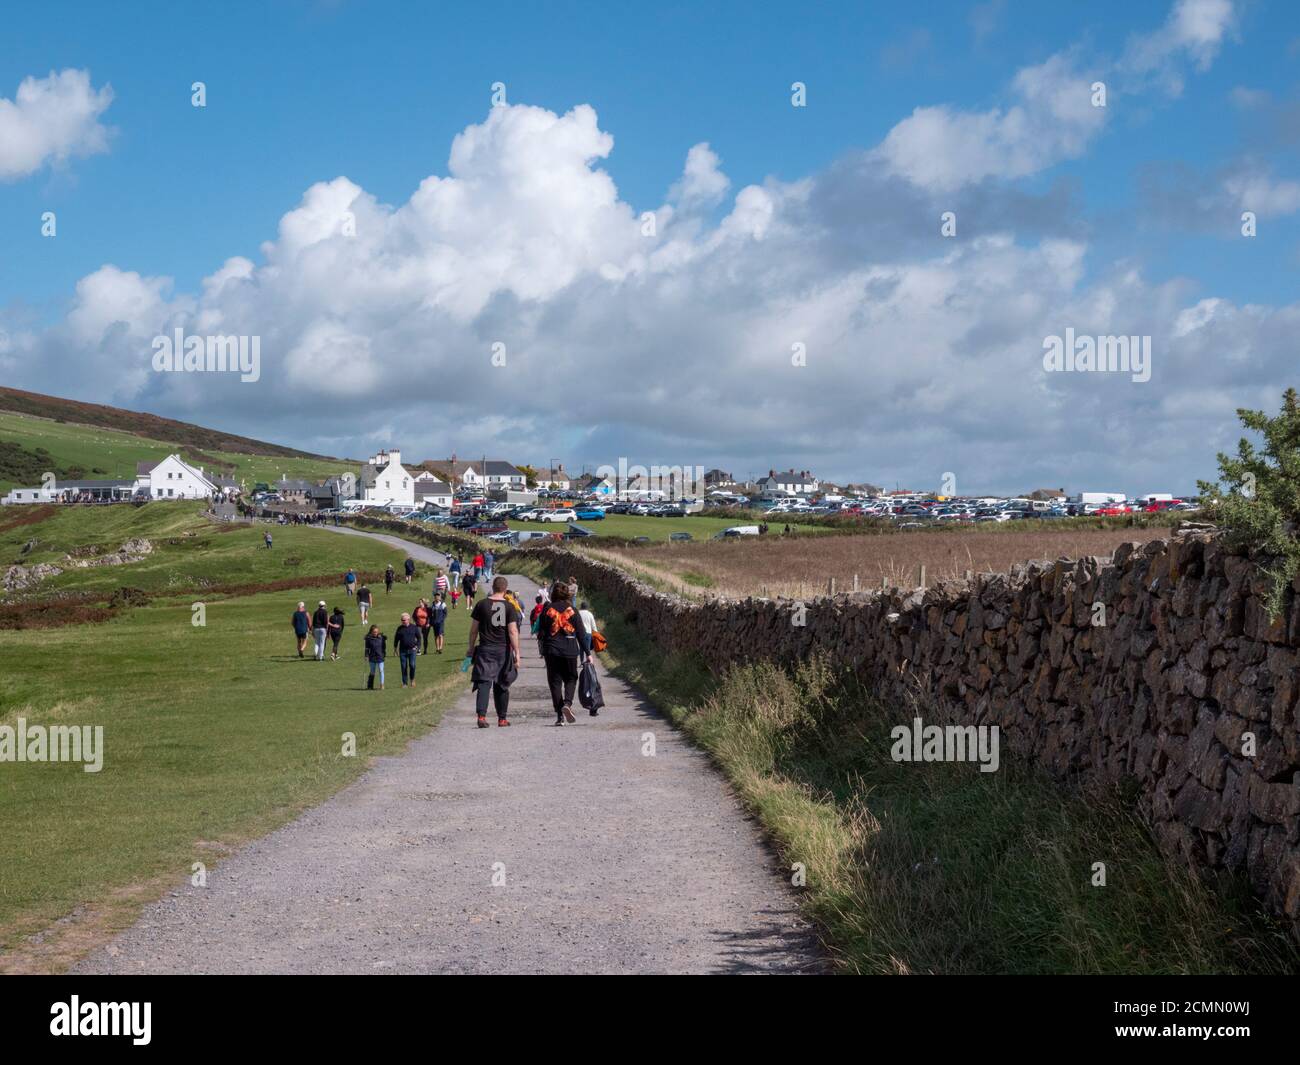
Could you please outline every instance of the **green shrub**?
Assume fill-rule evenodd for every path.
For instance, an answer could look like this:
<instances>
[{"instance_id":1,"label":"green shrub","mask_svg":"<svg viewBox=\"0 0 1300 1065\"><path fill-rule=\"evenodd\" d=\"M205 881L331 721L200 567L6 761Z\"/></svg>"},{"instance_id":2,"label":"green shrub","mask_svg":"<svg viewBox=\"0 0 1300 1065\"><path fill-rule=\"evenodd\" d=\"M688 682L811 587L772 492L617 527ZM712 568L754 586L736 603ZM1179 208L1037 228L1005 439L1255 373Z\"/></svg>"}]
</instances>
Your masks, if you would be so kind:
<instances>
[{"instance_id":1,"label":"green shrub","mask_svg":"<svg viewBox=\"0 0 1300 1065\"><path fill-rule=\"evenodd\" d=\"M1284 395L1281 413L1274 418L1262 411L1238 409L1237 414L1244 427L1263 436L1263 448L1257 451L1250 441L1241 437L1235 458L1219 453L1219 481L1198 483L1208 517L1222 528L1228 544L1249 550L1269 580L1268 614L1272 620L1282 611L1286 587L1300 571L1300 542L1296 535L1300 513L1300 409L1295 388L1288 388Z\"/></svg>"}]
</instances>

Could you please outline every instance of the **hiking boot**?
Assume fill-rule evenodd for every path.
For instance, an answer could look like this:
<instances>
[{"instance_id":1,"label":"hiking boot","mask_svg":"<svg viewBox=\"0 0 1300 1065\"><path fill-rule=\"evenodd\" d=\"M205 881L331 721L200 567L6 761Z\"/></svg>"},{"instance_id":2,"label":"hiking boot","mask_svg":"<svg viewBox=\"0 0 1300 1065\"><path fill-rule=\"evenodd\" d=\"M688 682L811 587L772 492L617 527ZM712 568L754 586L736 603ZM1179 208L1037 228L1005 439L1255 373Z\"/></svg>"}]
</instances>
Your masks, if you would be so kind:
<instances>
[{"instance_id":1,"label":"hiking boot","mask_svg":"<svg viewBox=\"0 0 1300 1065\"><path fill-rule=\"evenodd\" d=\"M575 723L576 719L570 706L566 704L563 707L563 713L565 720L569 723Z\"/></svg>"},{"instance_id":2,"label":"hiking boot","mask_svg":"<svg viewBox=\"0 0 1300 1065\"><path fill-rule=\"evenodd\" d=\"M485 715L481 714L477 716L477 727L482 728L488 728L489 726Z\"/></svg>"},{"instance_id":3,"label":"hiking boot","mask_svg":"<svg viewBox=\"0 0 1300 1065\"><path fill-rule=\"evenodd\" d=\"M497 722L498 727L509 727L512 723L506 718L499 718Z\"/></svg>"},{"instance_id":4,"label":"hiking boot","mask_svg":"<svg viewBox=\"0 0 1300 1065\"><path fill-rule=\"evenodd\" d=\"M589 711L589 716L593 717L598 716L598 709L593 709Z\"/></svg>"},{"instance_id":5,"label":"hiking boot","mask_svg":"<svg viewBox=\"0 0 1300 1065\"><path fill-rule=\"evenodd\" d=\"M556 719L554 725L558 727L562 727L565 724L562 712L557 712Z\"/></svg>"}]
</instances>

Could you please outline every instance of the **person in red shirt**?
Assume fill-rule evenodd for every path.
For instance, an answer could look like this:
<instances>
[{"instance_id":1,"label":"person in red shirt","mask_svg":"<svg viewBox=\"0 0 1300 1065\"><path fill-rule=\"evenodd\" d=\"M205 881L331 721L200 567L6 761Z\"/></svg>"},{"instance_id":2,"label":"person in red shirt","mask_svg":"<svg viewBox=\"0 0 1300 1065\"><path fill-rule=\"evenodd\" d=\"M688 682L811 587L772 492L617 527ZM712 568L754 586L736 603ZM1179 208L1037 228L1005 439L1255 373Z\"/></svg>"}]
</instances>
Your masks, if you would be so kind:
<instances>
[{"instance_id":1,"label":"person in red shirt","mask_svg":"<svg viewBox=\"0 0 1300 1065\"><path fill-rule=\"evenodd\" d=\"M483 554L480 552L473 557L473 566L476 577L482 577L485 562Z\"/></svg>"},{"instance_id":2,"label":"person in red shirt","mask_svg":"<svg viewBox=\"0 0 1300 1065\"><path fill-rule=\"evenodd\" d=\"M535 625L539 616L543 611L545 607L544 597L539 593L535 600L535 606L531 611L529 617L530 623L530 627Z\"/></svg>"}]
</instances>

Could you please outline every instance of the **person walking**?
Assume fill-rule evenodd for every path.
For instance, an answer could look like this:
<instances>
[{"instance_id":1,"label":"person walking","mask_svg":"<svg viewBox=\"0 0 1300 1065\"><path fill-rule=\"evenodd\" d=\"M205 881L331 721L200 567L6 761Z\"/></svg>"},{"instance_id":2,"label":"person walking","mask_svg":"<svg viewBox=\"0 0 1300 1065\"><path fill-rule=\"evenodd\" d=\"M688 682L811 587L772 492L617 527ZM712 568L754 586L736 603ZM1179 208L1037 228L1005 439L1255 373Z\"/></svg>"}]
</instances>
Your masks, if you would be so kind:
<instances>
[{"instance_id":1,"label":"person walking","mask_svg":"<svg viewBox=\"0 0 1300 1065\"><path fill-rule=\"evenodd\" d=\"M317 661L323 661L325 657L325 647L328 633L329 615L325 601L321 599L312 617L312 628L315 646L315 657Z\"/></svg>"},{"instance_id":2,"label":"person walking","mask_svg":"<svg viewBox=\"0 0 1300 1065\"><path fill-rule=\"evenodd\" d=\"M435 641L435 652L442 655L444 647L444 634L447 608L443 594L438 592L430 608L431 624Z\"/></svg>"},{"instance_id":3,"label":"person walking","mask_svg":"<svg viewBox=\"0 0 1300 1065\"><path fill-rule=\"evenodd\" d=\"M416 572L416 563L413 557L408 556L404 563L405 582L409 585L414 577Z\"/></svg>"},{"instance_id":4,"label":"person walking","mask_svg":"<svg viewBox=\"0 0 1300 1065\"><path fill-rule=\"evenodd\" d=\"M298 657L303 658L305 650L311 619L305 608L305 602L300 601L297 606L297 610L292 615L291 622L297 641L297 649Z\"/></svg>"},{"instance_id":5,"label":"person walking","mask_svg":"<svg viewBox=\"0 0 1300 1065\"><path fill-rule=\"evenodd\" d=\"M354 595L357 578L355 570L350 566L345 575L344 580L346 594L350 597Z\"/></svg>"},{"instance_id":6,"label":"person walking","mask_svg":"<svg viewBox=\"0 0 1300 1065\"><path fill-rule=\"evenodd\" d=\"M466 657L472 661L472 687L476 694L477 727L488 728L486 713L490 695L496 711L498 727L509 726L508 714L509 688L517 676L520 665L519 622L523 619L503 595L509 585L505 577L497 577L493 582L491 594L473 608Z\"/></svg>"},{"instance_id":7,"label":"person walking","mask_svg":"<svg viewBox=\"0 0 1300 1065\"><path fill-rule=\"evenodd\" d=\"M422 636L422 654L427 655L432 615L431 609L426 600L421 598L417 607L412 613L412 617Z\"/></svg>"},{"instance_id":8,"label":"person walking","mask_svg":"<svg viewBox=\"0 0 1300 1065\"><path fill-rule=\"evenodd\" d=\"M484 566L485 562L483 552L477 552L473 559L473 571L475 576L480 579L485 579Z\"/></svg>"},{"instance_id":9,"label":"person walking","mask_svg":"<svg viewBox=\"0 0 1300 1065\"><path fill-rule=\"evenodd\" d=\"M462 590L466 600L466 605L468 610L472 611L475 605L475 599L477 587L477 580L474 571L466 571L462 579Z\"/></svg>"},{"instance_id":10,"label":"person walking","mask_svg":"<svg viewBox=\"0 0 1300 1065\"><path fill-rule=\"evenodd\" d=\"M385 569L384 579L386 594L390 594L395 578L395 572L393 567L390 563Z\"/></svg>"},{"instance_id":11,"label":"person walking","mask_svg":"<svg viewBox=\"0 0 1300 1065\"><path fill-rule=\"evenodd\" d=\"M447 577L441 567L437 567L435 573L432 589L432 594L435 596L441 594L445 596L449 589L449 582Z\"/></svg>"},{"instance_id":12,"label":"person walking","mask_svg":"<svg viewBox=\"0 0 1300 1065\"><path fill-rule=\"evenodd\" d=\"M371 625L364 641L364 651L368 666L367 690L373 690L376 671L378 673L380 690L384 690L384 665L386 654L387 637L381 633L378 625Z\"/></svg>"},{"instance_id":13,"label":"person walking","mask_svg":"<svg viewBox=\"0 0 1300 1065\"><path fill-rule=\"evenodd\" d=\"M535 598L535 604L531 611L529 616L530 626L530 631L536 634L538 619L544 610L546 601L540 592Z\"/></svg>"},{"instance_id":14,"label":"person walking","mask_svg":"<svg viewBox=\"0 0 1300 1065\"><path fill-rule=\"evenodd\" d=\"M587 636L585 651L589 656L592 652L592 640L598 628L596 620L587 602L583 601L580 605L579 612Z\"/></svg>"},{"instance_id":15,"label":"person walking","mask_svg":"<svg viewBox=\"0 0 1300 1065\"><path fill-rule=\"evenodd\" d=\"M416 661L420 653L421 635L419 627L413 623L412 614L402 613L401 622L394 634L394 645L399 655L402 684L405 688L409 682L411 687L415 687Z\"/></svg>"},{"instance_id":16,"label":"person walking","mask_svg":"<svg viewBox=\"0 0 1300 1065\"><path fill-rule=\"evenodd\" d=\"M273 540L271 532L267 530L264 535L265 548L269 550L272 549Z\"/></svg>"},{"instance_id":17,"label":"person walking","mask_svg":"<svg viewBox=\"0 0 1300 1065\"><path fill-rule=\"evenodd\" d=\"M360 619L363 624L368 621L368 615L372 600L372 594L367 585L363 583L357 593L357 602L360 614Z\"/></svg>"},{"instance_id":18,"label":"person walking","mask_svg":"<svg viewBox=\"0 0 1300 1065\"><path fill-rule=\"evenodd\" d=\"M568 585L557 582L551 590L549 605L545 606L539 618L537 633L539 652L544 660L557 726L575 722L572 706L579 675L580 664L585 660L588 639L580 613L573 608L568 592Z\"/></svg>"},{"instance_id":19,"label":"person walking","mask_svg":"<svg viewBox=\"0 0 1300 1065\"><path fill-rule=\"evenodd\" d=\"M338 661L338 649L345 625L345 616L341 608L336 606L328 620L328 628L330 637L332 641L332 647L331 660Z\"/></svg>"},{"instance_id":20,"label":"person walking","mask_svg":"<svg viewBox=\"0 0 1300 1065\"><path fill-rule=\"evenodd\" d=\"M459 588L461 577L463 567L458 556L453 555L449 564L449 568L450 582L453 588Z\"/></svg>"},{"instance_id":21,"label":"person walking","mask_svg":"<svg viewBox=\"0 0 1300 1065\"><path fill-rule=\"evenodd\" d=\"M578 601L578 583L575 576L570 576L567 585L569 593L569 602L570 606L575 606Z\"/></svg>"}]
</instances>

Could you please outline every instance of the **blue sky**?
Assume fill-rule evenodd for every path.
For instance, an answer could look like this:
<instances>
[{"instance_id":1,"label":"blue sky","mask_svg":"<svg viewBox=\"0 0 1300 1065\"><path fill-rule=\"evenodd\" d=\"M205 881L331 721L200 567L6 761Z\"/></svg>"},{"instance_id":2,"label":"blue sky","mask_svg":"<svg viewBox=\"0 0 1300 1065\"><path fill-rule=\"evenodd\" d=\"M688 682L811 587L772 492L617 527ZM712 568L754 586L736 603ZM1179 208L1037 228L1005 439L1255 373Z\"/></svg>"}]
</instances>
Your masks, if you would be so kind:
<instances>
[{"instance_id":1,"label":"blue sky","mask_svg":"<svg viewBox=\"0 0 1300 1065\"><path fill-rule=\"evenodd\" d=\"M1176 3L795 4L326 4L283 2L202 6L49 4L8 12L0 50L0 97L12 101L21 80L77 70L113 98L99 116L103 145L5 176L0 140L0 326L11 337L0 366L20 386L137 406L281 440L310 437L320 450L357 454L389 432L411 434L404 451L498 448L523 461L512 433L487 426L437 436L414 396L404 408L372 374L352 384L385 413L369 435L352 429L336 440L312 426L324 400L284 401L291 378L270 373L254 404L240 391L176 389L135 372L67 374L67 360L121 361L112 329L78 333L78 283L108 266L144 279L166 278L154 321L120 320L145 339L192 311L207 278L234 256L266 270L262 246L314 185L345 177L391 219L431 175L446 177L453 138L488 121L491 83L504 81L509 102L562 116L588 104L613 150L586 163L607 173L630 217L670 204L689 151L707 142L726 190L675 205L686 261L711 257L745 187L774 188L775 218L789 226L780 263L800 262L764 302L741 306L757 256L733 247L706 275L737 274L724 316L679 303L661 265L656 292L628 295L628 266L619 261L619 294L593 285L583 246L558 266L565 283L551 287L513 276L485 278L471 314L438 299L449 321L422 320L385 336L374 325L413 305L407 288L386 305L307 311L302 321L232 322L230 305L208 308L233 331L283 332L282 348L299 350L323 313L382 366L403 358L438 382L480 373L449 334L488 340L527 321L530 350L545 350L563 380L584 378L564 353L608 351L637 336L634 367L665 346L723 350L715 378L688 389L651 382L625 398L645 415L563 427L571 463L612 461L634 447L708 464L813 466L831 476L931 481L955 464L953 439L898 455L912 418L996 420L997 396L975 382L965 395L934 395L924 381L900 379L876 389L879 367L855 369L855 351L874 350L875 334L852 331L873 313L870 274L884 265L928 277L948 249L928 235L946 198L958 209L961 240L1003 237L1028 255L1062 239L1080 248L1060 304L1090 309L1133 290L1120 279L1136 270L1150 306L1168 301L1160 322L1130 321L1124 330L1178 335L1176 315L1206 298L1284 311L1296 298L1300 221L1292 203L1300 135L1300 12L1290 3L1181 0L1223 27L1212 43L1173 43L1161 35L1180 13ZM975 117L1017 106L1016 74L1057 58L1082 85L1097 74L1113 89L1103 128L1082 125L1053 148L1053 120L1024 147L1033 163L1003 174L984 168L949 181L915 174L886 150L881 185L855 176L919 107ZM868 422L834 447L820 430L826 415L785 412L769 435L754 430L774 417L762 398L712 418L751 363L741 339L783 301L794 337L805 326L836 347L836 367L815 367L793 387L802 404L860 381L860 402L830 415ZM1105 397L1089 382L1049 385L1049 406L1176 427L1218 395L1223 430L1231 436L1231 408L1281 391L1284 353L1263 354L1234 399L1210 376L1191 394L1179 391L1196 359L1187 351L1176 375ZM1012 490L1028 479L1131 475L1112 432L1054 454L1052 421L1044 416L1015 440L975 440L980 479ZM1171 457L1143 453L1142 475L1187 483L1212 457L1204 435ZM1263 182L1271 206L1251 241L1237 232L1238 202L1222 193ZM535 383L505 397L516 425L544 426L549 412ZM1003 312L932 341L965 366L955 338L996 333ZM700 314L696 331L646 324L637 309L658 303L667 314ZM911 236L880 231L911 202L925 203ZM1009 347L1001 339L975 360L995 380ZM541 209L528 191L518 189L491 210ZM1043 383L1028 372L1014 406L1042 401ZM459 269L474 269L474 247L496 239L488 232L457 249ZM599 329L583 320L582 307L620 303ZM451 238L419 229L430 263ZM865 285L857 313L837 295L845 284ZM409 233L376 253L381 264L409 248ZM707 378L711 359L702 354L677 369ZM253 278L266 307L280 272ZM807 83L808 107L790 107L791 82ZM58 238L40 236L42 212L57 212ZM620 368L614 352L589 369L604 378ZM206 82L208 107L191 107L190 84ZM830 300L842 320L824 321L809 310ZM357 281L338 276L336 298L346 305ZM1267 338L1283 331L1275 315L1253 325ZM904 336L923 335L935 316L925 310ZM1008 268L1008 299L1031 262ZM1042 333L1029 328L1027 344L1031 369ZM1159 52L1140 72L1129 59Z\"/></svg>"}]
</instances>

